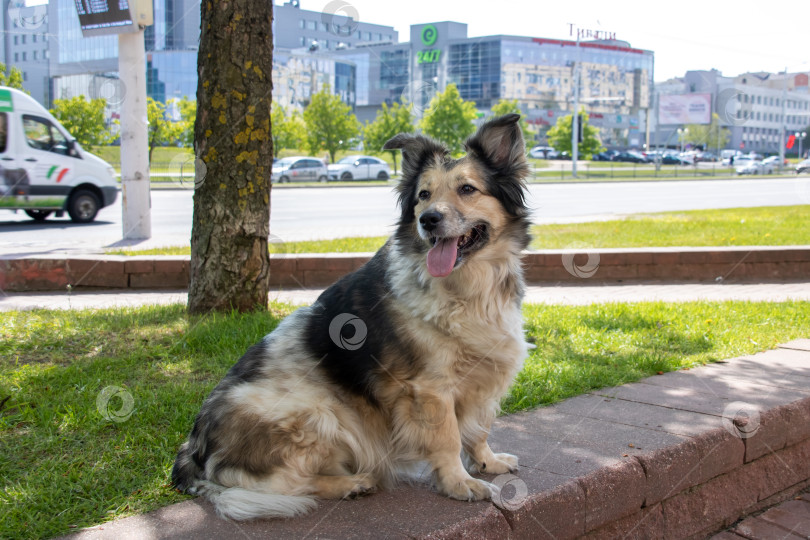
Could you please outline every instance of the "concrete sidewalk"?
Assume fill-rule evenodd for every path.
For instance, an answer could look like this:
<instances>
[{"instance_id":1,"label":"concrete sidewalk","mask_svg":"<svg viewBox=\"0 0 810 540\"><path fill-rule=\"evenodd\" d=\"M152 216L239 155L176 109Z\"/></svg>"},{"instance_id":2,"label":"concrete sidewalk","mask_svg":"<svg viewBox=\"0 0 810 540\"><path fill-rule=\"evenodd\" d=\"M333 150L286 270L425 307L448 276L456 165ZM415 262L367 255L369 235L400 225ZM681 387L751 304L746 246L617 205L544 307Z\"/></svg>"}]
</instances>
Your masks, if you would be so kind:
<instances>
[{"instance_id":1,"label":"concrete sidewalk","mask_svg":"<svg viewBox=\"0 0 810 540\"><path fill-rule=\"evenodd\" d=\"M594 303L655 301L676 302L707 300L723 301L727 300L772 301L799 300L810 301L810 282L745 284L661 283L572 285L547 285L527 287L525 302L572 305L585 305ZM0 296L0 311L39 309L73 309L127 307L152 304L186 303L188 293L184 290L95 290L88 287L65 292L54 292L6 293ZM274 290L270 292L269 299L298 304L312 304L323 289L299 289Z\"/></svg>"},{"instance_id":2,"label":"concrete sidewalk","mask_svg":"<svg viewBox=\"0 0 810 540\"><path fill-rule=\"evenodd\" d=\"M146 514L111 522L75 533L72 538L86 539L233 538L505 538L557 539L580 538L707 538L733 525L733 532L725 532L717 539L808 537L807 498L768 511L756 518L740 519L787 501L810 487L810 338L788 343L775 350L697 368L651 377L637 383L591 392L552 406L497 419L490 438L494 450L516 453L521 462L519 473L485 477L502 488L497 501L472 503L449 500L422 484L374 494L359 500L323 501L315 512L301 518L237 523L218 519L207 501L193 499ZM750 536L752 519L758 527L778 527L776 536Z\"/></svg>"}]
</instances>

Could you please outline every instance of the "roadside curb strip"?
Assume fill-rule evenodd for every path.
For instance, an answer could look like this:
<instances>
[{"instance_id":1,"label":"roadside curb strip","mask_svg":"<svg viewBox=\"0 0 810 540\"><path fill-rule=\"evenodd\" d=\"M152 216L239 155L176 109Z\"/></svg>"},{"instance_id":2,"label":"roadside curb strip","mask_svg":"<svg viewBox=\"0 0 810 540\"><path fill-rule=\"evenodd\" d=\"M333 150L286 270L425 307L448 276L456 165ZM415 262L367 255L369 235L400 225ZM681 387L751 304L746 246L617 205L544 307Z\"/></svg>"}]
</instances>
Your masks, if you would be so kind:
<instances>
[{"instance_id":1,"label":"roadside curb strip","mask_svg":"<svg viewBox=\"0 0 810 540\"><path fill-rule=\"evenodd\" d=\"M529 284L587 284L662 281L691 283L710 282L785 282L806 280L810 273L810 246L753 246L749 247L707 248L581 249L532 251L525 254L523 263L526 280ZM0 290L12 292L62 290L68 286L125 289L187 288L189 283L190 256L141 256L95 255L62 257L48 256L16 258L12 255L0 257ZM370 259L373 253L351 253L347 254L272 254L270 258L270 287L275 288L295 287L308 288L328 286L344 275L359 268Z\"/></svg>"},{"instance_id":2,"label":"roadside curb strip","mask_svg":"<svg viewBox=\"0 0 810 540\"><path fill-rule=\"evenodd\" d=\"M720 363L669 373L619 387L596 390L551 406L497 418L490 439L494 450L515 452L522 462L516 478L526 489L501 493L501 507L486 501L472 503L451 500L422 485L383 491L356 501L321 501L318 510L300 518L237 523L218 518L210 503L198 498L76 532L74 539L162 537L200 539L233 537L256 538L410 538L451 539L474 538L521 539L706 538L746 516L787 500L810 486L810 339L800 339L763 353L738 357ZM724 421L728 404L744 400L762 413L756 433L733 432Z\"/></svg>"}]
</instances>

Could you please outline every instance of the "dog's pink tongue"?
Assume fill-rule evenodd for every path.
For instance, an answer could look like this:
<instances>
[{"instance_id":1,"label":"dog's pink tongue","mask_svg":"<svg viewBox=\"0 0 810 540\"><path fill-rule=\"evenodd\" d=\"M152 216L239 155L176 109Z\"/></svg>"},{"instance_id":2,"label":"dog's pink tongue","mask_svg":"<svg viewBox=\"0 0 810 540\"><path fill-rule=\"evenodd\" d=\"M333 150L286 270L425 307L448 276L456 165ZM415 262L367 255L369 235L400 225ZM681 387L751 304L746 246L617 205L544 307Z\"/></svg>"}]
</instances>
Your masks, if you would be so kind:
<instances>
[{"instance_id":1,"label":"dog's pink tongue","mask_svg":"<svg viewBox=\"0 0 810 540\"><path fill-rule=\"evenodd\" d=\"M457 256L457 249L458 237L440 239L429 251L427 257L427 266L428 270L433 277L444 277L450 274L454 267Z\"/></svg>"}]
</instances>

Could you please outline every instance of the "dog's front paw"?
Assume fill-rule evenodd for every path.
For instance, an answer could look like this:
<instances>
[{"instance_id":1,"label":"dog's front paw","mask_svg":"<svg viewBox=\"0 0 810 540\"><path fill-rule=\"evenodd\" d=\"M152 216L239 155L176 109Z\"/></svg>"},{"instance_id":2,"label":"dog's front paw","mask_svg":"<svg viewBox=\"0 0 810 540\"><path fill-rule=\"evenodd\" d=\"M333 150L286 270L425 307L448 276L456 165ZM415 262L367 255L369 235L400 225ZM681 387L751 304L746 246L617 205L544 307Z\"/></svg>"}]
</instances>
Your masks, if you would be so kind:
<instances>
[{"instance_id":1,"label":"dog's front paw","mask_svg":"<svg viewBox=\"0 0 810 540\"><path fill-rule=\"evenodd\" d=\"M344 496L343 498L353 499L357 499L376 492L376 487L370 475L357 475L350 478L354 484Z\"/></svg>"},{"instance_id":2,"label":"dog's front paw","mask_svg":"<svg viewBox=\"0 0 810 540\"><path fill-rule=\"evenodd\" d=\"M476 501L480 500L491 499L493 492L492 485L484 481L470 477L466 477L455 481L445 482L439 486L441 492L451 498L466 501Z\"/></svg>"},{"instance_id":3,"label":"dog's front paw","mask_svg":"<svg viewBox=\"0 0 810 540\"><path fill-rule=\"evenodd\" d=\"M518 469L518 457L511 454L503 453L491 454L492 456L475 464L474 470L480 473L493 474L515 473Z\"/></svg>"},{"instance_id":4,"label":"dog's front paw","mask_svg":"<svg viewBox=\"0 0 810 540\"><path fill-rule=\"evenodd\" d=\"M506 453L498 453L494 455L495 460L491 463L486 463L486 468L481 472L496 474L513 473L518 471L518 457L514 455Z\"/></svg>"}]
</instances>

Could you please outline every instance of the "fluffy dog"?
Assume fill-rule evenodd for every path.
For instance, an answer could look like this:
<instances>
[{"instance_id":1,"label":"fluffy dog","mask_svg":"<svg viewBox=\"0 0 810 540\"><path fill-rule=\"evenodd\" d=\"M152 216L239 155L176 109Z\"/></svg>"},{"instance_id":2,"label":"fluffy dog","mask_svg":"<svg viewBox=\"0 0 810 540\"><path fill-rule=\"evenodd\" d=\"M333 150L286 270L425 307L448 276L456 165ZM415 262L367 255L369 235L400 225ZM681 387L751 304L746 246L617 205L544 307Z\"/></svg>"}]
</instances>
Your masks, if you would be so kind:
<instances>
[{"instance_id":1,"label":"fluffy dog","mask_svg":"<svg viewBox=\"0 0 810 540\"><path fill-rule=\"evenodd\" d=\"M329 287L312 306L298 309L260 342L247 351L203 403L187 442L180 447L172 473L173 484L182 491L208 496L221 516L237 520L298 515L316 506L316 498L350 498L395 485L412 464L428 462L436 489L455 500L479 500L494 497L496 486L471 476L468 470L498 474L517 471L518 458L510 454L494 454L486 440L500 401L527 354L520 308L524 287L520 257L529 240L524 178L528 171L518 114L489 120L466 143L467 156L454 160L444 146L422 135L399 134L386 143L384 149L402 149L403 175L398 187L401 214L396 232L366 265Z\"/></svg>"}]
</instances>

